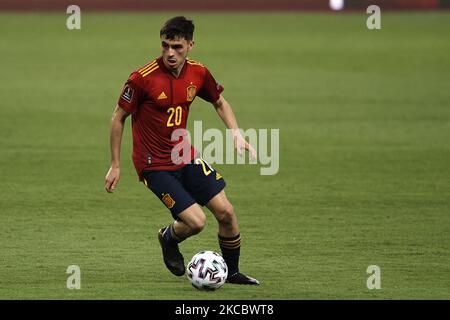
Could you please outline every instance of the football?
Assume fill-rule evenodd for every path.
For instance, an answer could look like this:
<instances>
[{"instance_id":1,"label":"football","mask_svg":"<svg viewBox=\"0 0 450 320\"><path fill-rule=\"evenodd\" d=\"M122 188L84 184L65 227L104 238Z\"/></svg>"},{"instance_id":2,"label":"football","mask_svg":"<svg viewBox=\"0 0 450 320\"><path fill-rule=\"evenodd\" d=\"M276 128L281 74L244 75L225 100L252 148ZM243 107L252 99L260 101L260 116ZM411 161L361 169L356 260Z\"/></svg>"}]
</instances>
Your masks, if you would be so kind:
<instances>
[{"instance_id":1,"label":"football","mask_svg":"<svg viewBox=\"0 0 450 320\"><path fill-rule=\"evenodd\" d=\"M226 280L228 273L228 268L222 256L215 252L211 251L201 251L193 256L187 266L187 275L189 280L193 287L200 290L214 291L222 287Z\"/></svg>"}]
</instances>

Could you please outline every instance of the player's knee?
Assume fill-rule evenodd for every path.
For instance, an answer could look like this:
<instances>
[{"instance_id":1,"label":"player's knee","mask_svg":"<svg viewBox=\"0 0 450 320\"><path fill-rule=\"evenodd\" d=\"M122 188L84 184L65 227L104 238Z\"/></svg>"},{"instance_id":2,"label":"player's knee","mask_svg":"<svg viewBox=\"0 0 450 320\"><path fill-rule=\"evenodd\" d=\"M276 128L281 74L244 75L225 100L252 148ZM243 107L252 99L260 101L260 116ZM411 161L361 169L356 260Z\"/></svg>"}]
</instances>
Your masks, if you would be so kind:
<instances>
[{"instance_id":1,"label":"player's knee","mask_svg":"<svg viewBox=\"0 0 450 320\"><path fill-rule=\"evenodd\" d=\"M219 223L226 224L232 224L235 219L234 209L232 205L231 204L227 204L219 209L216 213L216 217L219 222Z\"/></svg>"},{"instance_id":2,"label":"player's knee","mask_svg":"<svg viewBox=\"0 0 450 320\"><path fill-rule=\"evenodd\" d=\"M191 233L194 234L200 233L204 228L206 225L206 216L204 215L200 215L198 216L190 222L189 226L191 229Z\"/></svg>"}]
</instances>

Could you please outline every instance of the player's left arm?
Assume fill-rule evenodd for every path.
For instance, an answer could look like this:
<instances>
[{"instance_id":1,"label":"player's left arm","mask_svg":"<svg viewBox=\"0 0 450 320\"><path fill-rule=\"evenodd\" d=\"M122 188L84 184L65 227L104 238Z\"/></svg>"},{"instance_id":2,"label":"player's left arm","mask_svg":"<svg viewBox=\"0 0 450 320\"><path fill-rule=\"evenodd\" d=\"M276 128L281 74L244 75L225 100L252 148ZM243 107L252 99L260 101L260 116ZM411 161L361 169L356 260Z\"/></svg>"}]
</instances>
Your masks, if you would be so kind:
<instances>
[{"instance_id":1,"label":"player's left arm","mask_svg":"<svg viewBox=\"0 0 450 320\"><path fill-rule=\"evenodd\" d=\"M256 159L256 152L254 148L243 138L241 133L240 133L236 118L232 109L230 105L226 99L225 99L221 94L216 102L213 102L215 109L219 116L222 120L227 128L231 129L235 146L239 154L242 155L244 150L248 150L252 159Z\"/></svg>"}]
</instances>

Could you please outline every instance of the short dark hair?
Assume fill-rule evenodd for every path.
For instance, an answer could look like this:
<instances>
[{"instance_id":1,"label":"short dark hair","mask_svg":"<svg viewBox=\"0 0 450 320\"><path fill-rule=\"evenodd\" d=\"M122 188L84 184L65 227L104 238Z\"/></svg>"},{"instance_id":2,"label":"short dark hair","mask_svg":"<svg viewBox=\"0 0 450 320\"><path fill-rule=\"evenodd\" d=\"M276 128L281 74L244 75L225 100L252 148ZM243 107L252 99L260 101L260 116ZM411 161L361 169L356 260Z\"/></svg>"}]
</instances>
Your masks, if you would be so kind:
<instances>
[{"instance_id":1,"label":"short dark hair","mask_svg":"<svg viewBox=\"0 0 450 320\"><path fill-rule=\"evenodd\" d=\"M166 21L160 31L160 36L164 35L167 39L172 40L179 38L183 38L188 41L193 39L193 35L195 27L192 20L190 20L183 16L177 16Z\"/></svg>"}]
</instances>

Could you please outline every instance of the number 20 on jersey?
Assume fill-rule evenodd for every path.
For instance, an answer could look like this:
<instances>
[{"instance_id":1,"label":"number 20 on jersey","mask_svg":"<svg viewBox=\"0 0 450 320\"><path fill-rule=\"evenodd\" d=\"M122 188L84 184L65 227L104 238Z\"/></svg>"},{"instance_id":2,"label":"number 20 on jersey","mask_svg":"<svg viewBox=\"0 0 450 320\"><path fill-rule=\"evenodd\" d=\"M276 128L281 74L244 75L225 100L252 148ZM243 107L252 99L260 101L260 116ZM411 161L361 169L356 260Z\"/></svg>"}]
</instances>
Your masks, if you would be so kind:
<instances>
[{"instance_id":1,"label":"number 20 on jersey","mask_svg":"<svg viewBox=\"0 0 450 320\"><path fill-rule=\"evenodd\" d=\"M182 120L182 114L183 110L181 106L176 106L178 107L170 107L167 111L167 112L169 115L167 122L167 127L171 127L175 125L180 125Z\"/></svg>"}]
</instances>

